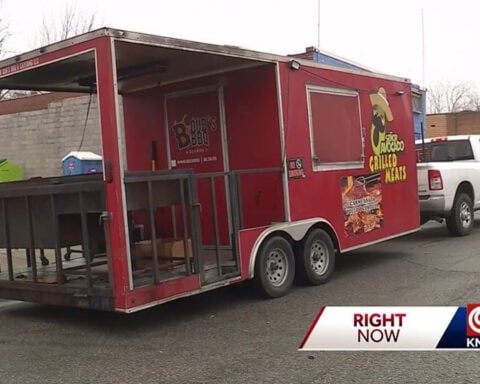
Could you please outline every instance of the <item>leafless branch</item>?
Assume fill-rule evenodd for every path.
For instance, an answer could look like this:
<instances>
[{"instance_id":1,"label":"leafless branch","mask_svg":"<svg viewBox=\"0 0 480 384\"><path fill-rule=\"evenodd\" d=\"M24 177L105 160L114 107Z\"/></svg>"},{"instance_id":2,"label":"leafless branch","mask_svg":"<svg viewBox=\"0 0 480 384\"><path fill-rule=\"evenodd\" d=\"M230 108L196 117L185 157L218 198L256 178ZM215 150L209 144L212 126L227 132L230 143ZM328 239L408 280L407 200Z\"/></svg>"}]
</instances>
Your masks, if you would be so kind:
<instances>
[{"instance_id":1,"label":"leafless branch","mask_svg":"<svg viewBox=\"0 0 480 384\"><path fill-rule=\"evenodd\" d=\"M52 15L43 17L38 33L37 38L35 43L42 46L51 44L57 41L63 40L76 35L90 31L96 26L96 17L95 12L88 13L78 9L75 1L69 0L59 16ZM15 98L28 96L39 93L31 91L16 91L0 90L0 100L3 98ZM8 30L1 17L0 11L0 58L4 52L2 49L5 40L8 36ZM0 10L2 3L3 0L0 0Z\"/></svg>"},{"instance_id":2,"label":"leafless branch","mask_svg":"<svg viewBox=\"0 0 480 384\"><path fill-rule=\"evenodd\" d=\"M469 83L464 83L454 84L447 82L430 87L429 88L427 93L428 105L428 113L449 113L469 110L480 111L480 97L476 87Z\"/></svg>"},{"instance_id":3,"label":"leafless branch","mask_svg":"<svg viewBox=\"0 0 480 384\"><path fill-rule=\"evenodd\" d=\"M1 10L3 5L3 0L0 0L0 58L4 57L5 51L5 43L9 36L8 25L5 20L2 16L1 17L2 14Z\"/></svg>"},{"instance_id":4,"label":"leafless branch","mask_svg":"<svg viewBox=\"0 0 480 384\"><path fill-rule=\"evenodd\" d=\"M40 31L40 45L47 45L80 34L90 31L96 26L96 16L94 12L88 13L83 13L79 11L74 2L70 0L67 4L61 14L59 19L56 20L51 17L44 17Z\"/></svg>"}]
</instances>

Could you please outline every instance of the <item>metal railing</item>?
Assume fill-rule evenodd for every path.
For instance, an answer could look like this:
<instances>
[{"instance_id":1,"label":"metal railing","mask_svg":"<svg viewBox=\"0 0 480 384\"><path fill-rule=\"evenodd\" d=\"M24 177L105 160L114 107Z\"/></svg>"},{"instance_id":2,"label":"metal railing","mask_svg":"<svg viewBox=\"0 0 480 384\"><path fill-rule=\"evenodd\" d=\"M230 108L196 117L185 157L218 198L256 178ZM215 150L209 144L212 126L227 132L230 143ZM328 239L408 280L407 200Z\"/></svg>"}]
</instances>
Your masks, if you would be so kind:
<instances>
[{"instance_id":1,"label":"metal railing","mask_svg":"<svg viewBox=\"0 0 480 384\"><path fill-rule=\"evenodd\" d=\"M178 171L129 172L125 172L126 200L126 205L129 219L136 213L142 212L146 214L146 219L143 224L148 224L149 238L145 241L149 242L146 258L149 262L153 273L153 280L146 284L157 284L163 280L172 278L171 274L164 273L177 264L177 258L160 255L158 251L158 245L161 240L160 234L161 230L156 218L156 213L159 208L168 208L172 212L170 225L173 238L177 239L180 232L183 246L183 255L184 275L190 275L198 270L198 250L199 237L198 230L199 226L196 217L198 216L195 193L194 176L192 172ZM135 270L136 258L141 259L137 250L139 243L132 240L134 223L129 222L130 245L131 263ZM179 212L180 230L177 230L177 208ZM136 276L141 275L134 272L134 284ZM164 263L165 259L169 259L170 263ZM162 264L159 263L162 256Z\"/></svg>"},{"instance_id":2,"label":"metal railing","mask_svg":"<svg viewBox=\"0 0 480 384\"><path fill-rule=\"evenodd\" d=\"M0 271L0 290L7 289L10 296L14 296L12 289L20 285L25 288L28 284L43 285L43 289L23 289L20 298L38 302L45 291L66 293L74 291L78 294L92 295L99 290L104 297L111 297L111 272L109 266L106 270L97 268L102 265L110 265L110 254L106 252L105 227L101 219L105 209L104 183L101 175L81 175L64 177L40 178L0 184L0 249L4 249L6 256L6 271ZM62 259L62 252L71 247L77 247L82 256L70 262ZM25 263L21 262L21 250L25 250ZM46 257L48 249L50 258Z\"/></svg>"}]
</instances>

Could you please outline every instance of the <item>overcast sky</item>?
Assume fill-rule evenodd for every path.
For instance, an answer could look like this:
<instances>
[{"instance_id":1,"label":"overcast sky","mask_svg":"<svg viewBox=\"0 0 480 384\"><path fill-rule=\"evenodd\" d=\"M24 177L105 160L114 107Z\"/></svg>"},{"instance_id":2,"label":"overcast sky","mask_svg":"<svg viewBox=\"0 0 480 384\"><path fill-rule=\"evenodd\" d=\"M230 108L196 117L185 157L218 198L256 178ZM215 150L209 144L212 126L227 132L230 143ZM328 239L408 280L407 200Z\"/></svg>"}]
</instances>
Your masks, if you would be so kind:
<instances>
[{"instance_id":1,"label":"overcast sky","mask_svg":"<svg viewBox=\"0 0 480 384\"><path fill-rule=\"evenodd\" d=\"M103 26L219 44L229 44L257 50L281 54L304 52L305 46L318 46L322 49L364 65L375 70L397 76L410 78L413 82L425 86L446 82L456 83L471 82L476 86L480 85L480 57L477 44L480 26L480 0L320 0L320 18L318 13L319 0L129 0L76 0L76 5L79 13L87 14L96 13L99 26ZM3 0L1 18L8 23L11 36L7 46L11 54L18 53L34 48L43 17L57 18L69 0ZM424 31L422 35L422 9Z\"/></svg>"}]
</instances>

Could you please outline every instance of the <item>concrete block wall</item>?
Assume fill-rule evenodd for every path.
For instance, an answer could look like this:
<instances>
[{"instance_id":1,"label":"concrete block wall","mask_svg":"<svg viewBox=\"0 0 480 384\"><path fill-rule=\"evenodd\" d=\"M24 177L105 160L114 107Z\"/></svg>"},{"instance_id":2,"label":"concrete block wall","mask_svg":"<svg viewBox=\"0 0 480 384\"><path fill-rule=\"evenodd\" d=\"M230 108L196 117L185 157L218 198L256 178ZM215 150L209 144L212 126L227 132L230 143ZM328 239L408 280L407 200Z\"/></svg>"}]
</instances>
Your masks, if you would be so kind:
<instances>
[{"instance_id":1,"label":"concrete block wall","mask_svg":"<svg viewBox=\"0 0 480 384\"><path fill-rule=\"evenodd\" d=\"M70 152L79 150L82 134L85 124L90 95L50 102L47 109L0 115L0 158L6 158L22 167L24 171L24 179L36 176L57 176L62 175L62 158ZM80 150L93 152L102 155L100 129L97 100L93 94L86 126L83 144Z\"/></svg>"},{"instance_id":2,"label":"concrete block wall","mask_svg":"<svg viewBox=\"0 0 480 384\"><path fill-rule=\"evenodd\" d=\"M460 112L456 113L449 113L443 114L427 115L427 132L426 130L427 137L431 137L453 135L476 134L480 134L480 112Z\"/></svg>"},{"instance_id":3,"label":"concrete block wall","mask_svg":"<svg viewBox=\"0 0 480 384\"><path fill-rule=\"evenodd\" d=\"M480 112L463 112L455 114L456 120L457 134L480 134Z\"/></svg>"},{"instance_id":4,"label":"concrete block wall","mask_svg":"<svg viewBox=\"0 0 480 384\"><path fill-rule=\"evenodd\" d=\"M443 114L437 114L435 115L427 115L426 122L426 137L430 137L447 136L447 115Z\"/></svg>"}]
</instances>

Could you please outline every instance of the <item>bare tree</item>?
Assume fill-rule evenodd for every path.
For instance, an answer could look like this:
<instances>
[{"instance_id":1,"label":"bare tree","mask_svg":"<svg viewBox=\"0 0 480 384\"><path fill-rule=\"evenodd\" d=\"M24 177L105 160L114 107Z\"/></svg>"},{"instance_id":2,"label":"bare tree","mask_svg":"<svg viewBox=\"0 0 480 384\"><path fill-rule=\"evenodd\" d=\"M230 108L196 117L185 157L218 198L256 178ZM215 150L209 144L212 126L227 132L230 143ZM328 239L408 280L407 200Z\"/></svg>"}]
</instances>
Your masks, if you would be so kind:
<instances>
[{"instance_id":1,"label":"bare tree","mask_svg":"<svg viewBox=\"0 0 480 384\"><path fill-rule=\"evenodd\" d=\"M91 31L92 29L96 27L96 16L95 12L87 13L79 11L73 1L68 2L60 15L59 19L48 17L44 17L42 23L39 33L39 45L47 45L80 34Z\"/></svg>"},{"instance_id":2,"label":"bare tree","mask_svg":"<svg viewBox=\"0 0 480 384\"><path fill-rule=\"evenodd\" d=\"M5 49L5 43L9 35L8 30L8 26L5 21L1 16L1 11L0 13L0 59L4 57L6 52ZM7 93L8 95L8 90L4 90L0 89L0 100L1 100L6 97ZM0 0L0 11L2 7L3 0Z\"/></svg>"},{"instance_id":3,"label":"bare tree","mask_svg":"<svg viewBox=\"0 0 480 384\"><path fill-rule=\"evenodd\" d=\"M476 91L469 94L469 110L476 111L480 111L480 94Z\"/></svg>"},{"instance_id":4,"label":"bare tree","mask_svg":"<svg viewBox=\"0 0 480 384\"><path fill-rule=\"evenodd\" d=\"M464 111L476 111L480 110L480 96L476 88L472 84L468 83L453 84L448 82L444 82L428 88L427 96L428 102L428 113L448 113Z\"/></svg>"},{"instance_id":5,"label":"bare tree","mask_svg":"<svg viewBox=\"0 0 480 384\"><path fill-rule=\"evenodd\" d=\"M70 0L60 14L52 15L48 17L44 16L36 39L35 45L39 46L48 45L58 41L66 39L70 37L90 31L96 27L96 16L95 12L88 12L78 9L75 2ZM18 91L8 90L0 91L0 100L3 98L16 98L30 96L42 93L38 91ZM4 41L8 35L6 27L2 25L2 20L0 17L0 59L2 55L2 46ZM0 9L1 3L4 0L0 0Z\"/></svg>"},{"instance_id":6,"label":"bare tree","mask_svg":"<svg viewBox=\"0 0 480 384\"><path fill-rule=\"evenodd\" d=\"M1 58L5 55L5 51L4 46L6 41L8 37L8 26L5 21L1 16L1 11L0 13L0 58ZM3 0L0 0L0 10L1 10L3 2Z\"/></svg>"}]
</instances>

